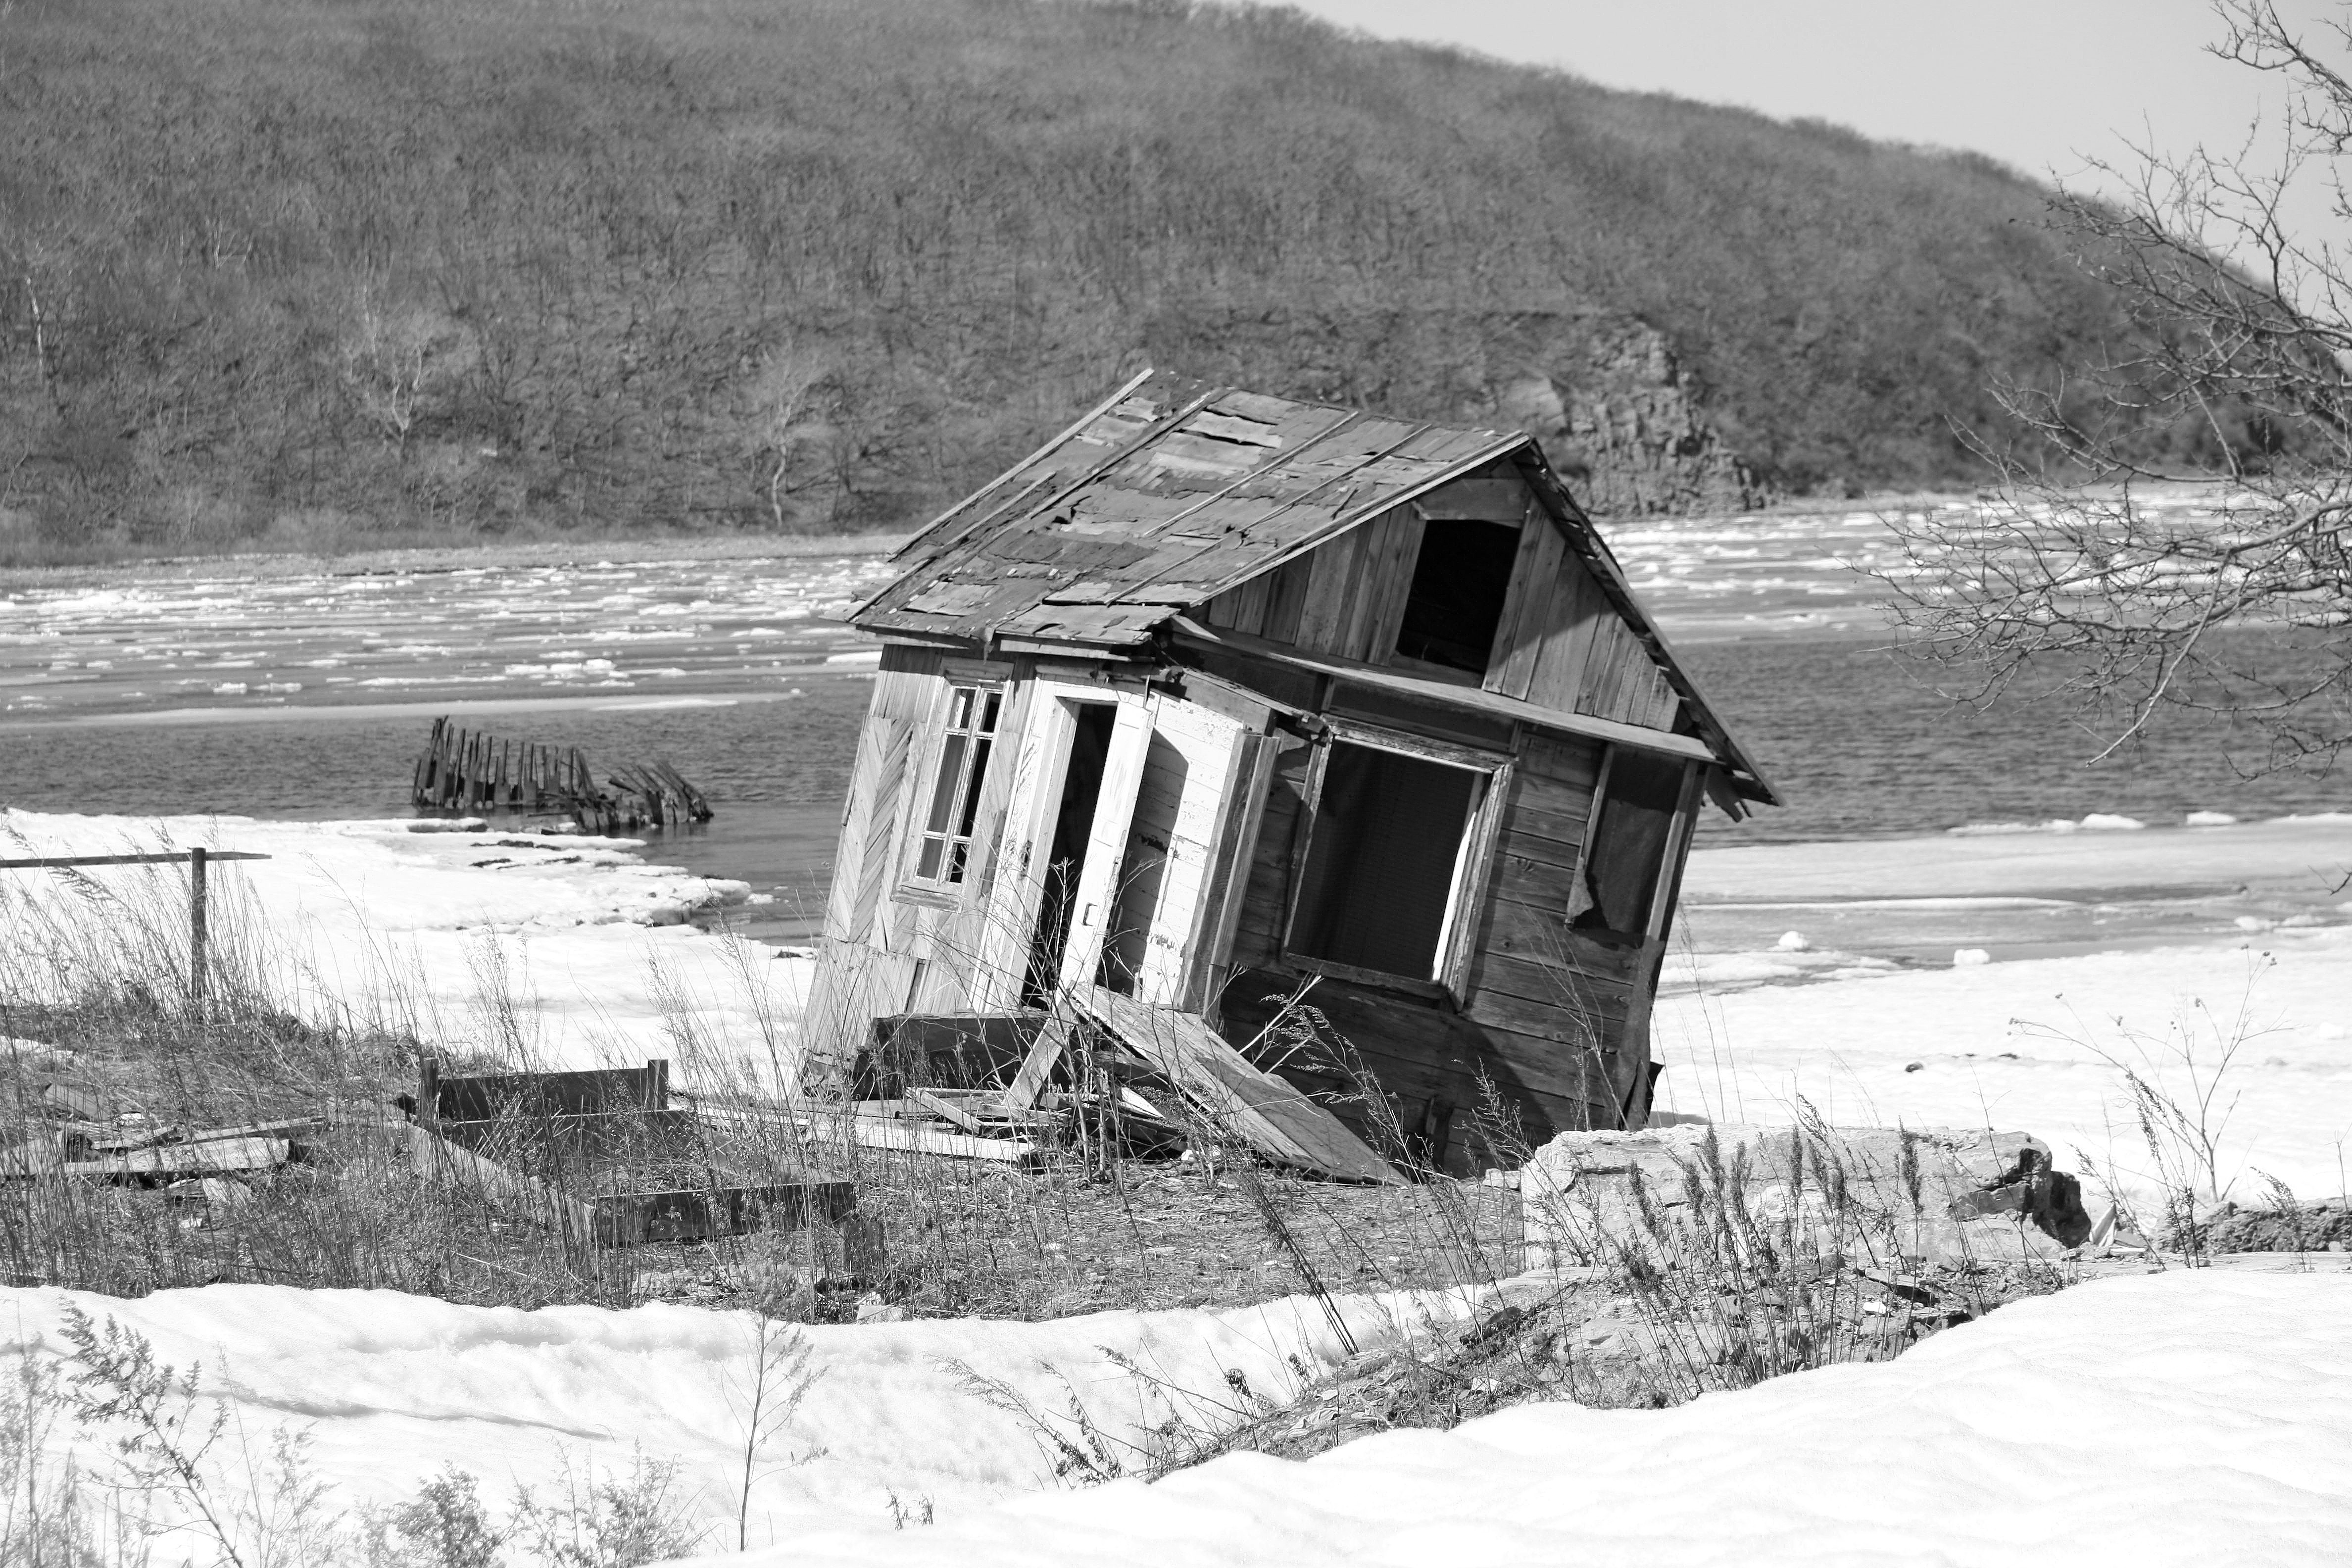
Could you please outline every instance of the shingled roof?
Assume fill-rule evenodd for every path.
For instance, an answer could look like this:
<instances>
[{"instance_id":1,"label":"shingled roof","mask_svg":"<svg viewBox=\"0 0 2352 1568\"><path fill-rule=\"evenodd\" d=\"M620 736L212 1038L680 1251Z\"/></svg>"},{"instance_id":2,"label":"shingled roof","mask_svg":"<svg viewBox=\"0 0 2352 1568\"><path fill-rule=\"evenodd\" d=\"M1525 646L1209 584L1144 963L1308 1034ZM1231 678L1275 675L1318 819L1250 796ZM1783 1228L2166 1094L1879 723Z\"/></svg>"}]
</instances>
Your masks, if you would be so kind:
<instances>
[{"instance_id":1,"label":"shingled roof","mask_svg":"<svg viewBox=\"0 0 2352 1568\"><path fill-rule=\"evenodd\" d=\"M1510 460L1559 523L1566 540L1662 667L1724 759L1755 778L1757 798L1775 799L1769 784L1711 713L1632 594L1623 574L1528 434L1420 422L1145 372L1013 468L942 514L895 552L903 573L850 615L855 625L888 638L1134 656L1178 616L1418 495L1502 460Z\"/></svg>"},{"instance_id":2,"label":"shingled roof","mask_svg":"<svg viewBox=\"0 0 2352 1568\"><path fill-rule=\"evenodd\" d=\"M1265 395L1147 372L1024 461L945 513L897 552L906 573L853 614L857 625L877 632L1077 644L1108 649L1136 647L1180 609L1203 602L1412 496L1531 443L1520 433L1458 428Z\"/></svg>"}]
</instances>

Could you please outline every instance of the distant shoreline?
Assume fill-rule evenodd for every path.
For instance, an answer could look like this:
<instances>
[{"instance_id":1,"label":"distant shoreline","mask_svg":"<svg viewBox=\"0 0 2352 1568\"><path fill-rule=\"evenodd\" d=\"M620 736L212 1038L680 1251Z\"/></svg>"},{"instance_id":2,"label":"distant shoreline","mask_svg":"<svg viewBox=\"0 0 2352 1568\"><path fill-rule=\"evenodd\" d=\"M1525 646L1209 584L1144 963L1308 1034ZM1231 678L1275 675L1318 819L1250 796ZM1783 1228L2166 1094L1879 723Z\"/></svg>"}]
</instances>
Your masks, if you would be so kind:
<instances>
[{"instance_id":1,"label":"distant shoreline","mask_svg":"<svg viewBox=\"0 0 2352 1568\"><path fill-rule=\"evenodd\" d=\"M887 554L912 536L907 531L892 531L844 534L783 536L730 533L658 535L633 538L598 536L421 545L332 553L292 552L166 555L63 564L0 566L0 592L97 576L118 581L130 574L145 580L243 575L256 580L304 575L358 576L521 567L591 565L601 562L788 559Z\"/></svg>"}]
</instances>

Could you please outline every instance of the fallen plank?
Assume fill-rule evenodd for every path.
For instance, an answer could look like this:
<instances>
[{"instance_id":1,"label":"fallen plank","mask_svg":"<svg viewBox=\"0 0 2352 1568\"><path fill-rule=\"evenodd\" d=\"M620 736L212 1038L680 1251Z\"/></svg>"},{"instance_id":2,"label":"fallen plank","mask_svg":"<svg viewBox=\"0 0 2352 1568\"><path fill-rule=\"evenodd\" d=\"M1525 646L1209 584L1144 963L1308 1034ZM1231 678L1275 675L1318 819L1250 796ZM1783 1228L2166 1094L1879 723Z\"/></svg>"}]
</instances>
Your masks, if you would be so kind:
<instances>
[{"instance_id":1,"label":"fallen plank","mask_svg":"<svg viewBox=\"0 0 2352 1568\"><path fill-rule=\"evenodd\" d=\"M1004 1106L1001 1089L958 1089L929 1088L922 1090L923 1100L909 1102L928 1105L938 1101L985 1129L1008 1130L1018 1128L1051 1129L1059 1126L1063 1118L1046 1110L1014 1110ZM957 1115L947 1115L946 1120L956 1121Z\"/></svg>"},{"instance_id":2,"label":"fallen plank","mask_svg":"<svg viewBox=\"0 0 2352 1568\"><path fill-rule=\"evenodd\" d=\"M284 1137L296 1133L319 1131L336 1124L333 1119L321 1114L277 1120L222 1128L199 1128L187 1130L181 1141L192 1144L231 1139L258 1137ZM377 1120L370 1117L351 1120L363 1121Z\"/></svg>"},{"instance_id":3,"label":"fallen plank","mask_svg":"<svg viewBox=\"0 0 2352 1568\"><path fill-rule=\"evenodd\" d=\"M272 1169L286 1163L290 1155L290 1145L285 1139L233 1138L192 1144L167 1144L114 1153L101 1159L62 1162L55 1170L62 1175L102 1179L166 1175L186 1177Z\"/></svg>"},{"instance_id":4,"label":"fallen plank","mask_svg":"<svg viewBox=\"0 0 2352 1568\"><path fill-rule=\"evenodd\" d=\"M1003 1103L1010 1110L1026 1110L1034 1107L1055 1065L1059 1061L1072 1028L1071 1020L1058 1016L1049 1018L1037 1036L1011 1085L1003 1091Z\"/></svg>"},{"instance_id":5,"label":"fallen plank","mask_svg":"<svg viewBox=\"0 0 2352 1568\"><path fill-rule=\"evenodd\" d=\"M1401 1184L1404 1178L1328 1111L1290 1084L1254 1067L1195 1015L1171 1008L1153 1007L1098 986L1081 994L1083 1005L1098 1024L1174 1083L1214 1121L1271 1160L1346 1180Z\"/></svg>"},{"instance_id":6,"label":"fallen plank","mask_svg":"<svg viewBox=\"0 0 2352 1568\"><path fill-rule=\"evenodd\" d=\"M948 1132L917 1122L859 1117L850 1119L850 1136L862 1147L1011 1163L1024 1163L1036 1157L1037 1147L1027 1140L976 1137L961 1132Z\"/></svg>"},{"instance_id":7,"label":"fallen plank","mask_svg":"<svg viewBox=\"0 0 2352 1568\"><path fill-rule=\"evenodd\" d=\"M921 1087L908 1086L907 1093L908 1100L962 1131L976 1135L985 1135L986 1131L980 1120L951 1101Z\"/></svg>"}]
</instances>

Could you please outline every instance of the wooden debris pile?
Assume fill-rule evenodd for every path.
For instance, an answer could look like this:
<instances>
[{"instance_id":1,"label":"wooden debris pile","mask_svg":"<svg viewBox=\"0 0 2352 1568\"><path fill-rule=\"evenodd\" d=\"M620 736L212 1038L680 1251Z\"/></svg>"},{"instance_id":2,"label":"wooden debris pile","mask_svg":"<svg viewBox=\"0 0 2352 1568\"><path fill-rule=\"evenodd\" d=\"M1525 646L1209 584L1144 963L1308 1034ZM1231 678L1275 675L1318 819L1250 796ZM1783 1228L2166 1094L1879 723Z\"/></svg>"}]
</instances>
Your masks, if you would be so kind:
<instances>
[{"instance_id":1,"label":"wooden debris pile","mask_svg":"<svg viewBox=\"0 0 2352 1568\"><path fill-rule=\"evenodd\" d=\"M445 717L436 719L428 740L414 768L412 801L420 809L473 813L500 812L567 816L585 831L608 835L650 827L676 827L709 821L714 813L706 796L666 761L622 764L600 784L583 750L516 742L458 727Z\"/></svg>"},{"instance_id":2,"label":"wooden debris pile","mask_svg":"<svg viewBox=\"0 0 2352 1568\"><path fill-rule=\"evenodd\" d=\"M422 1062L418 1094L406 1103L409 1147L419 1168L438 1183L472 1187L557 1229L568 1241L590 1247L630 1247L650 1242L695 1240L839 1222L854 1208L854 1188L845 1181L814 1178L763 1183L732 1167L712 1123L692 1110L673 1105L667 1061L652 1060L644 1068L500 1074L444 1079L436 1058Z\"/></svg>"},{"instance_id":3,"label":"wooden debris pile","mask_svg":"<svg viewBox=\"0 0 2352 1568\"><path fill-rule=\"evenodd\" d=\"M304 1158L303 1137L330 1126L326 1117L301 1117L225 1127L185 1127L162 1122L137 1113L111 1115L95 1090L66 1081L47 1083L32 1110L41 1118L0 1141L0 1180L79 1179L147 1188L201 1183L206 1195L243 1196L237 1179L267 1172Z\"/></svg>"},{"instance_id":4,"label":"wooden debris pile","mask_svg":"<svg viewBox=\"0 0 2352 1568\"><path fill-rule=\"evenodd\" d=\"M850 1103L832 1109L847 1116L849 1134L860 1146L1009 1162L1031 1162L1059 1147L1096 1163L1116 1154L1163 1153L1195 1144L1241 1145L1274 1164L1343 1180L1395 1183L1402 1177L1326 1110L1284 1080L1258 1069L1193 1015L1145 1005L1105 988L1094 988L1065 1014L1038 1011L1000 1015L894 1016L878 1018L854 1069Z\"/></svg>"}]
</instances>

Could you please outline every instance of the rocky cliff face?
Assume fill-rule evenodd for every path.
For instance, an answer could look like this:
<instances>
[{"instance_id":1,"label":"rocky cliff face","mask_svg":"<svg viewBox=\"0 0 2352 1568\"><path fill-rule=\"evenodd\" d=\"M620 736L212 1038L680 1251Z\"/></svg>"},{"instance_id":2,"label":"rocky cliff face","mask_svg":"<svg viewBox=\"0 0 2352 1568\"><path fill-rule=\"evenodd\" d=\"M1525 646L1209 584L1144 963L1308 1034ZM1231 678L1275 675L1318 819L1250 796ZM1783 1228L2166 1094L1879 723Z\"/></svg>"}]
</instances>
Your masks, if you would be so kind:
<instances>
[{"instance_id":1,"label":"rocky cliff face","mask_svg":"<svg viewBox=\"0 0 2352 1568\"><path fill-rule=\"evenodd\" d=\"M1743 510L1769 500L1765 485L1717 438L1662 333L1634 317L1603 312L1485 312L1431 310L1332 313L1270 307L1256 310L1166 312L1147 324L1144 351L1150 363L1279 395L1363 405L1402 416L1528 430L1590 510L1603 516Z\"/></svg>"}]
</instances>

